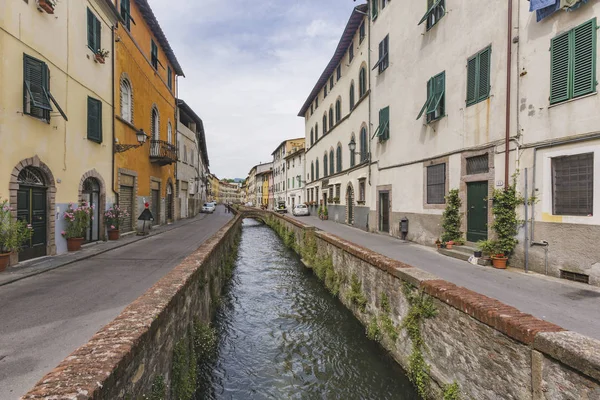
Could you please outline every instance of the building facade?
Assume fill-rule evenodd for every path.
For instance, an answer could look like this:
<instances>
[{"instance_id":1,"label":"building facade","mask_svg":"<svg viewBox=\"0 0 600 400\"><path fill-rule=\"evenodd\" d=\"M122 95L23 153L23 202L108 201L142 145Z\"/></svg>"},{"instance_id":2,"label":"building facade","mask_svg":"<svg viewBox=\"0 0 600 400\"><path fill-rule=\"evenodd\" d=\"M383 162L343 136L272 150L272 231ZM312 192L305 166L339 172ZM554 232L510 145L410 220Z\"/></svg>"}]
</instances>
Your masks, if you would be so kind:
<instances>
[{"instance_id":1,"label":"building facade","mask_svg":"<svg viewBox=\"0 0 600 400\"><path fill-rule=\"evenodd\" d=\"M369 81L370 64L369 45L369 20L366 15L368 9L366 5L360 5L353 10L334 54L299 112L299 116L304 118L306 147L305 162L306 191L305 200L312 205L312 212L316 213L318 206L328 207L329 219L359 227L363 229L369 229L369 214L373 207L373 199L366 194L372 187L369 169L370 149L369 104L370 100Z\"/></svg>"},{"instance_id":2,"label":"building facade","mask_svg":"<svg viewBox=\"0 0 600 400\"><path fill-rule=\"evenodd\" d=\"M304 148L305 142L305 138L298 138L296 139L291 139L283 141L275 150L272 154L273 158L273 192L274 202L282 201L285 202L287 198L287 176L286 169L287 163L285 159L292 151L296 151L301 148Z\"/></svg>"},{"instance_id":3,"label":"building facade","mask_svg":"<svg viewBox=\"0 0 600 400\"><path fill-rule=\"evenodd\" d=\"M286 167L286 194L285 192L287 208L294 209L294 206L306 202L305 193L305 185L306 181L305 172L305 151L304 146L300 148L293 148L291 152L285 157Z\"/></svg>"},{"instance_id":4,"label":"building facade","mask_svg":"<svg viewBox=\"0 0 600 400\"><path fill-rule=\"evenodd\" d=\"M219 179L213 174L209 173L208 178L208 187L209 185L208 191L209 195L208 196L208 201L211 201L218 202L219 197L220 189Z\"/></svg>"},{"instance_id":5,"label":"building facade","mask_svg":"<svg viewBox=\"0 0 600 400\"><path fill-rule=\"evenodd\" d=\"M178 104L177 135L177 141L179 149L179 154L177 164L177 186L178 200L175 205L177 210L177 219L193 217L199 213L203 204L207 198L207 178L209 163L203 122L191 108L183 100L179 99Z\"/></svg>"},{"instance_id":6,"label":"building facade","mask_svg":"<svg viewBox=\"0 0 600 400\"><path fill-rule=\"evenodd\" d=\"M118 18L114 6L106 0L91 0L74 2L60 2L45 10L32 1L4 1L0 3L0 47L2 62L0 66L0 135L5 139L0 164L0 198L8 199L13 210L13 217L26 221L33 226L34 234L19 254L12 257L11 264L38 257L66 252L66 241L61 234L65 226L63 214L70 203L78 204L85 201L95 206L94 217L85 239L90 242L105 239L103 211L116 200L112 188L112 116L113 100L112 91L114 54L112 50L113 30ZM109 53L97 58L98 49L109 49ZM9 146L8 137L16 135L17 139Z\"/></svg>"},{"instance_id":7,"label":"building facade","mask_svg":"<svg viewBox=\"0 0 600 400\"><path fill-rule=\"evenodd\" d=\"M137 218L144 208L144 203L148 202L156 224L162 224L175 219L177 140L176 124L177 120L177 76L183 76L183 72L147 0L114 0L124 23L118 24L115 41L116 62L115 69L115 93L118 100L115 109L114 133L116 142L114 190L117 194L120 206L131 211L131 219L121 226L121 230L126 232L136 229ZM131 147L138 143L136 136L140 130L148 135L147 142L138 147Z\"/></svg>"}]
</instances>

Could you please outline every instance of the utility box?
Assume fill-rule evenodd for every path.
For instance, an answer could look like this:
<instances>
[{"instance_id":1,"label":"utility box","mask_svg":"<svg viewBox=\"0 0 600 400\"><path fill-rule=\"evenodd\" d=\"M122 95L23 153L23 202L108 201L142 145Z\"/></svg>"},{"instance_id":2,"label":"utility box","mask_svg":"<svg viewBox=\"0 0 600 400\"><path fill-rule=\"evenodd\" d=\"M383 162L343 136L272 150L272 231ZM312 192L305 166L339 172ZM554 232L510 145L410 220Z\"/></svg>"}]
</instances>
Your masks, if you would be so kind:
<instances>
[{"instance_id":1,"label":"utility box","mask_svg":"<svg viewBox=\"0 0 600 400\"><path fill-rule=\"evenodd\" d=\"M400 222L400 231L402 239L405 240L408 232L409 226L409 221L407 217L403 217Z\"/></svg>"}]
</instances>

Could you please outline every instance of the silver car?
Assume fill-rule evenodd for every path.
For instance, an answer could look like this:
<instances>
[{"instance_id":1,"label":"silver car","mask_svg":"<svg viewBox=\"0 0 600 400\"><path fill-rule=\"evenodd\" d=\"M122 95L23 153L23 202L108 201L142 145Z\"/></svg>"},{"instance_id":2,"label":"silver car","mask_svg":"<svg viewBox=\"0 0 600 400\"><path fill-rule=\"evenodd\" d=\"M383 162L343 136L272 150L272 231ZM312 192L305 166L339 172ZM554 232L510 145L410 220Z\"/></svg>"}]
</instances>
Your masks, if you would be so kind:
<instances>
[{"instance_id":1,"label":"silver car","mask_svg":"<svg viewBox=\"0 0 600 400\"><path fill-rule=\"evenodd\" d=\"M304 204L301 204L297 205L293 208L292 213L295 216L306 216L310 215L310 213L308 207Z\"/></svg>"},{"instance_id":2,"label":"silver car","mask_svg":"<svg viewBox=\"0 0 600 400\"><path fill-rule=\"evenodd\" d=\"M215 210L216 207L212 204L214 203L204 203L203 207L202 208L202 213L210 213L212 214Z\"/></svg>"}]
</instances>

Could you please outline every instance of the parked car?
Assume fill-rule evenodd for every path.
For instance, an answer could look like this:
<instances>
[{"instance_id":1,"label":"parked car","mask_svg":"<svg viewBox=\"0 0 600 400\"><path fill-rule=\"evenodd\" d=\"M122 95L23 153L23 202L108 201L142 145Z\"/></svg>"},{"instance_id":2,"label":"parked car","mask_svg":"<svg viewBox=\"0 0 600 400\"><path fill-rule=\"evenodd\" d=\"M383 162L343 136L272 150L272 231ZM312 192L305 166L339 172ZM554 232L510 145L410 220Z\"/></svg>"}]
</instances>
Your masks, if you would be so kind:
<instances>
[{"instance_id":1,"label":"parked car","mask_svg":"<svg viewBox=\"0 0 600 400\"><path fill-rule=\"evenodd\" d=\"M202 213L210 213L212 214L215 210L216 208L214 204L212 203L204 203L203 207L202 208Z\"/></svg>"},{"instance_id":2,"label":"parked car","mask_svg":"<svg viewBox=\"0 0 600 400\"><path fill-rule=\"evenodd\" d=\"M292 213L295 216L309 216L310 214L308 207L304 204L298 204L293 208Z\"/></svg>"},{"instance_id":3,"label":"parked car","mask_svg":"<svg viewBox=\"0 0 600 400\"><path fill-rule=\"evenodd\" d=\"M279 201L276 206L274 210L278 213L286 213L288 212L286 206L285 201Z\"/></svg>"}]
</instances>

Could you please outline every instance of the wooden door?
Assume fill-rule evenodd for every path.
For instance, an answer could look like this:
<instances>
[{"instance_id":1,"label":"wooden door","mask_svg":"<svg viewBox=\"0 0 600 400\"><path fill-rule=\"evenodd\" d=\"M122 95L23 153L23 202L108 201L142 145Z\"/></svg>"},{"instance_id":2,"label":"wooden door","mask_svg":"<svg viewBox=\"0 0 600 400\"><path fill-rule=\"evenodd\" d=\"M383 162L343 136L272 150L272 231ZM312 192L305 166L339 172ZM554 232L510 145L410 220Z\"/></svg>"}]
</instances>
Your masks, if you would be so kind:
<instances>
[{"instance_id":1,"label":"wooden door","mask_svg":"<svg viewBox=\"0 0 600 400\"><path fill-rule=\"evenodd\" d=\"M379 230L382 232L389 232L390 228L389 221L389 192L379 192Z\"/></svg>"},{"instance_id":2,"label":"wooden door","mask_svg":"<svg viewBox=\"0 0 600 400\"><path fill-rule=\"evenodd\" d=\"M19 253L19 261L22 261L47 255L46 249L47 241L47 217L46 188L38 187L29 187L21 185L17 192L17 218L31 225L34 232L32 237L24 244L22 249Z\"/></svg>"},{"instance_id":3,"label":"wooden door","mask_svg":"<svg viewBox=\"0 0 600 400\"><path fill-rule=\"evenodd\" d=\"M130 213L130 217L125 219L120 226L120 230L122 233L129 232L133 230L133 221L132 223L134 217L133 212L133 189L135 188L128 186L120 186L119 205L122 210L126 210Z\"/></svg>"},{"instance_id":4,"label":"wooden door","mask_svg":"<svg viewBox=\"0 0 600 400\"><path fill-rule=\"evenodd\" d=\"M472 182L467 184L467 241L476 242L480 240L487 240L488 216L487 197L488 199L488 182Z\"/></svg>"}]
</instances>

